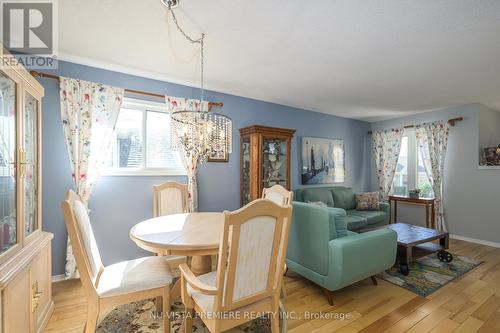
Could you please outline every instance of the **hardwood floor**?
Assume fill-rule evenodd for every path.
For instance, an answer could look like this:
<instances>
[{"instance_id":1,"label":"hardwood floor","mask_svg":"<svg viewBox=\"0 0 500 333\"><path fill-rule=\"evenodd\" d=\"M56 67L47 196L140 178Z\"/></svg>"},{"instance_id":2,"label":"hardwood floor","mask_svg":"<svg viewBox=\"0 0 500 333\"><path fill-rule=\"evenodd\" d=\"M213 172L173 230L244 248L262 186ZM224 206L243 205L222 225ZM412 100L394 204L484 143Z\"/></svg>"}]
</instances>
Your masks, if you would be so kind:
<instances>
[{"instance_id":1,"label":"hardwood floor","mask_svg":"<svg viewBox=\"0 0 500 333\"><path fill-rule=\"evenodd\" d=\"M285 308L296 317L288 320L288 333L307 332L374 332L409 332L413 333L430 332L434 333L443 332L500 332L500 249L456 240L450 240L450 248L453 253L483 260L483 264L471 272L445 286L428 297L424 298L382 280L378 280L378 286L373 286L371 280L367 279L334 293L334 306L329 306L321 289L291 272L285 279L288 296L285 301ZM55 310L45 332L82 332L86 314L86 302L80 282L74 280L55 283L53 287ZM314 317L318 313L334 315L349 314L349 320L337 320Z\"/></svg>"}]
</instances>

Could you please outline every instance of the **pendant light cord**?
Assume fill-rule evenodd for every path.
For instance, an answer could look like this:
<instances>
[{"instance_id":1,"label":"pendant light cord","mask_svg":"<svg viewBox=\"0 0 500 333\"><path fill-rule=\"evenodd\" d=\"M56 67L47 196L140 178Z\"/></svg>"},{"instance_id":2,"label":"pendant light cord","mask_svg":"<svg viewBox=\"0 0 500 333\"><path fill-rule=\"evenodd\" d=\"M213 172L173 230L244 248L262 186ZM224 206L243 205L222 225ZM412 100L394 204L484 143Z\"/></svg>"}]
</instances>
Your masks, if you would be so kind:
<instances>
[{"instance_id":1,"label":"pendant light cord","mask_svg":"<svg viewBox=\"0 0 500 333\"><path fill-rule=\"evenodd\" d=\"M168 7L168 12L170 12L172 16L173 21L175 25L179 31L184 37L188 41L193 44L200 44L201 48L201 83L200 106L200 110L198 111L203 111L204 91L204 43L205 33L202 33L200 38L196 39L194 39L187 34L180 26L173 10L171 7Z\"/></svg>"}]
</instances>

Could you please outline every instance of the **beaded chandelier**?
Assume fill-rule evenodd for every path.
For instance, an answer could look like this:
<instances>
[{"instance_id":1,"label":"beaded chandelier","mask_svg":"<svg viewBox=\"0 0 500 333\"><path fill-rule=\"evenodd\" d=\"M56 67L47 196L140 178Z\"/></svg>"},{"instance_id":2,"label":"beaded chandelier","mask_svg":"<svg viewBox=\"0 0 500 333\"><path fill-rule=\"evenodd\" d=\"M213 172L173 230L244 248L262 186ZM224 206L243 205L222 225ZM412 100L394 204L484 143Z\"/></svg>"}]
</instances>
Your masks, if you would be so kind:
<instances>
[{"instance_id":1,"label":"beaded chandelier","mask_svg":"<svg viewBox=\"0 0 500 333\"><path fill-rule=\"evenodd\" d=\"M193 44L200 44L201 50L201 91L200 102L195 110L182 110L173 112L171 116L171 149L184 152L187 156L198 156L202 161L207 159L211 155L223 152L232 153L232 122L230 118L222 114L210 112L210 103L204 103L204 34L198 39L194 39L190 37L182 30L177 21L173 8L178 5L178 1L171 1L161 0L163 4L167 6L177 28L186 39Z\"/></svg>"}]
</instances>

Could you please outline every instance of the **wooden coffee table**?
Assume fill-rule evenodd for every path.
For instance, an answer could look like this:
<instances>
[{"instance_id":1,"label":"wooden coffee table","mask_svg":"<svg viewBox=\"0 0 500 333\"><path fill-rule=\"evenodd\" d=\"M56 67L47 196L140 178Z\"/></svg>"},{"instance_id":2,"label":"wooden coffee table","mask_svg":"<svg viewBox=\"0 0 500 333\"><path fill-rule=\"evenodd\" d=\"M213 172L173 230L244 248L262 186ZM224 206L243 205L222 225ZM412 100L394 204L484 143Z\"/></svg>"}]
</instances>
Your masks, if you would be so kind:
<instances>
[{"instance_id":1,"label":"wooden coffee table","mask_svg":"<svg viewBox=\"0 0 500 333\"><path fill-rule=\"evenodd\" d=\"M404 275L409 275L409 263L413 260L437 252L437 255L440 261L445 262L451 262L453 258L452 254L447 251L449 244L449 233L433 229L402 223L395 223L383 227L393 229L397 233L398 253L398 260L400 273ZM439 240L439 244L433 241Z\"/></svg>"}]
</instances>

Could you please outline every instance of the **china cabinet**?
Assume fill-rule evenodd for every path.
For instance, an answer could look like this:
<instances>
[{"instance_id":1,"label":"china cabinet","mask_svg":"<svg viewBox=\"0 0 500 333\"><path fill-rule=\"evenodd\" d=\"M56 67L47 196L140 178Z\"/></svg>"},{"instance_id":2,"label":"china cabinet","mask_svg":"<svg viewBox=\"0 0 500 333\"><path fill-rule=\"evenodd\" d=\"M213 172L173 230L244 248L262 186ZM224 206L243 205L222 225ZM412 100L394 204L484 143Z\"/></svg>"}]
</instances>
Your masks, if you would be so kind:
<instances>
[{"instance_id":1,"label":"china cabinet","mask_svg":"<svg viewBox=\"0 0 500 333\"><path fill-rule=\"evenodd\" d=\"M241 204L242 206L256 199L261 197L263 189L279 184L290 190L290 165L291 143L295 130L270 127L258 125L254 125L240 129L240 161L241 165L240 178Z\"/></svg>"},{"instance_id":2,"label":"china cabinet","mask_svg":"<svg viewBox=\"0 0 500 333\"><path fill-rule=\"evenodd\" d=\"M19 332L42 332L53 310L53 304L51 292L51 244L52 234L42 231L41 214L41 100L44 93L43 87L21 66L2 66L0 70L0 309L0 333ZM0 50L3 57L11 57L0 44Z\"/></svg>"}]
</instances>

